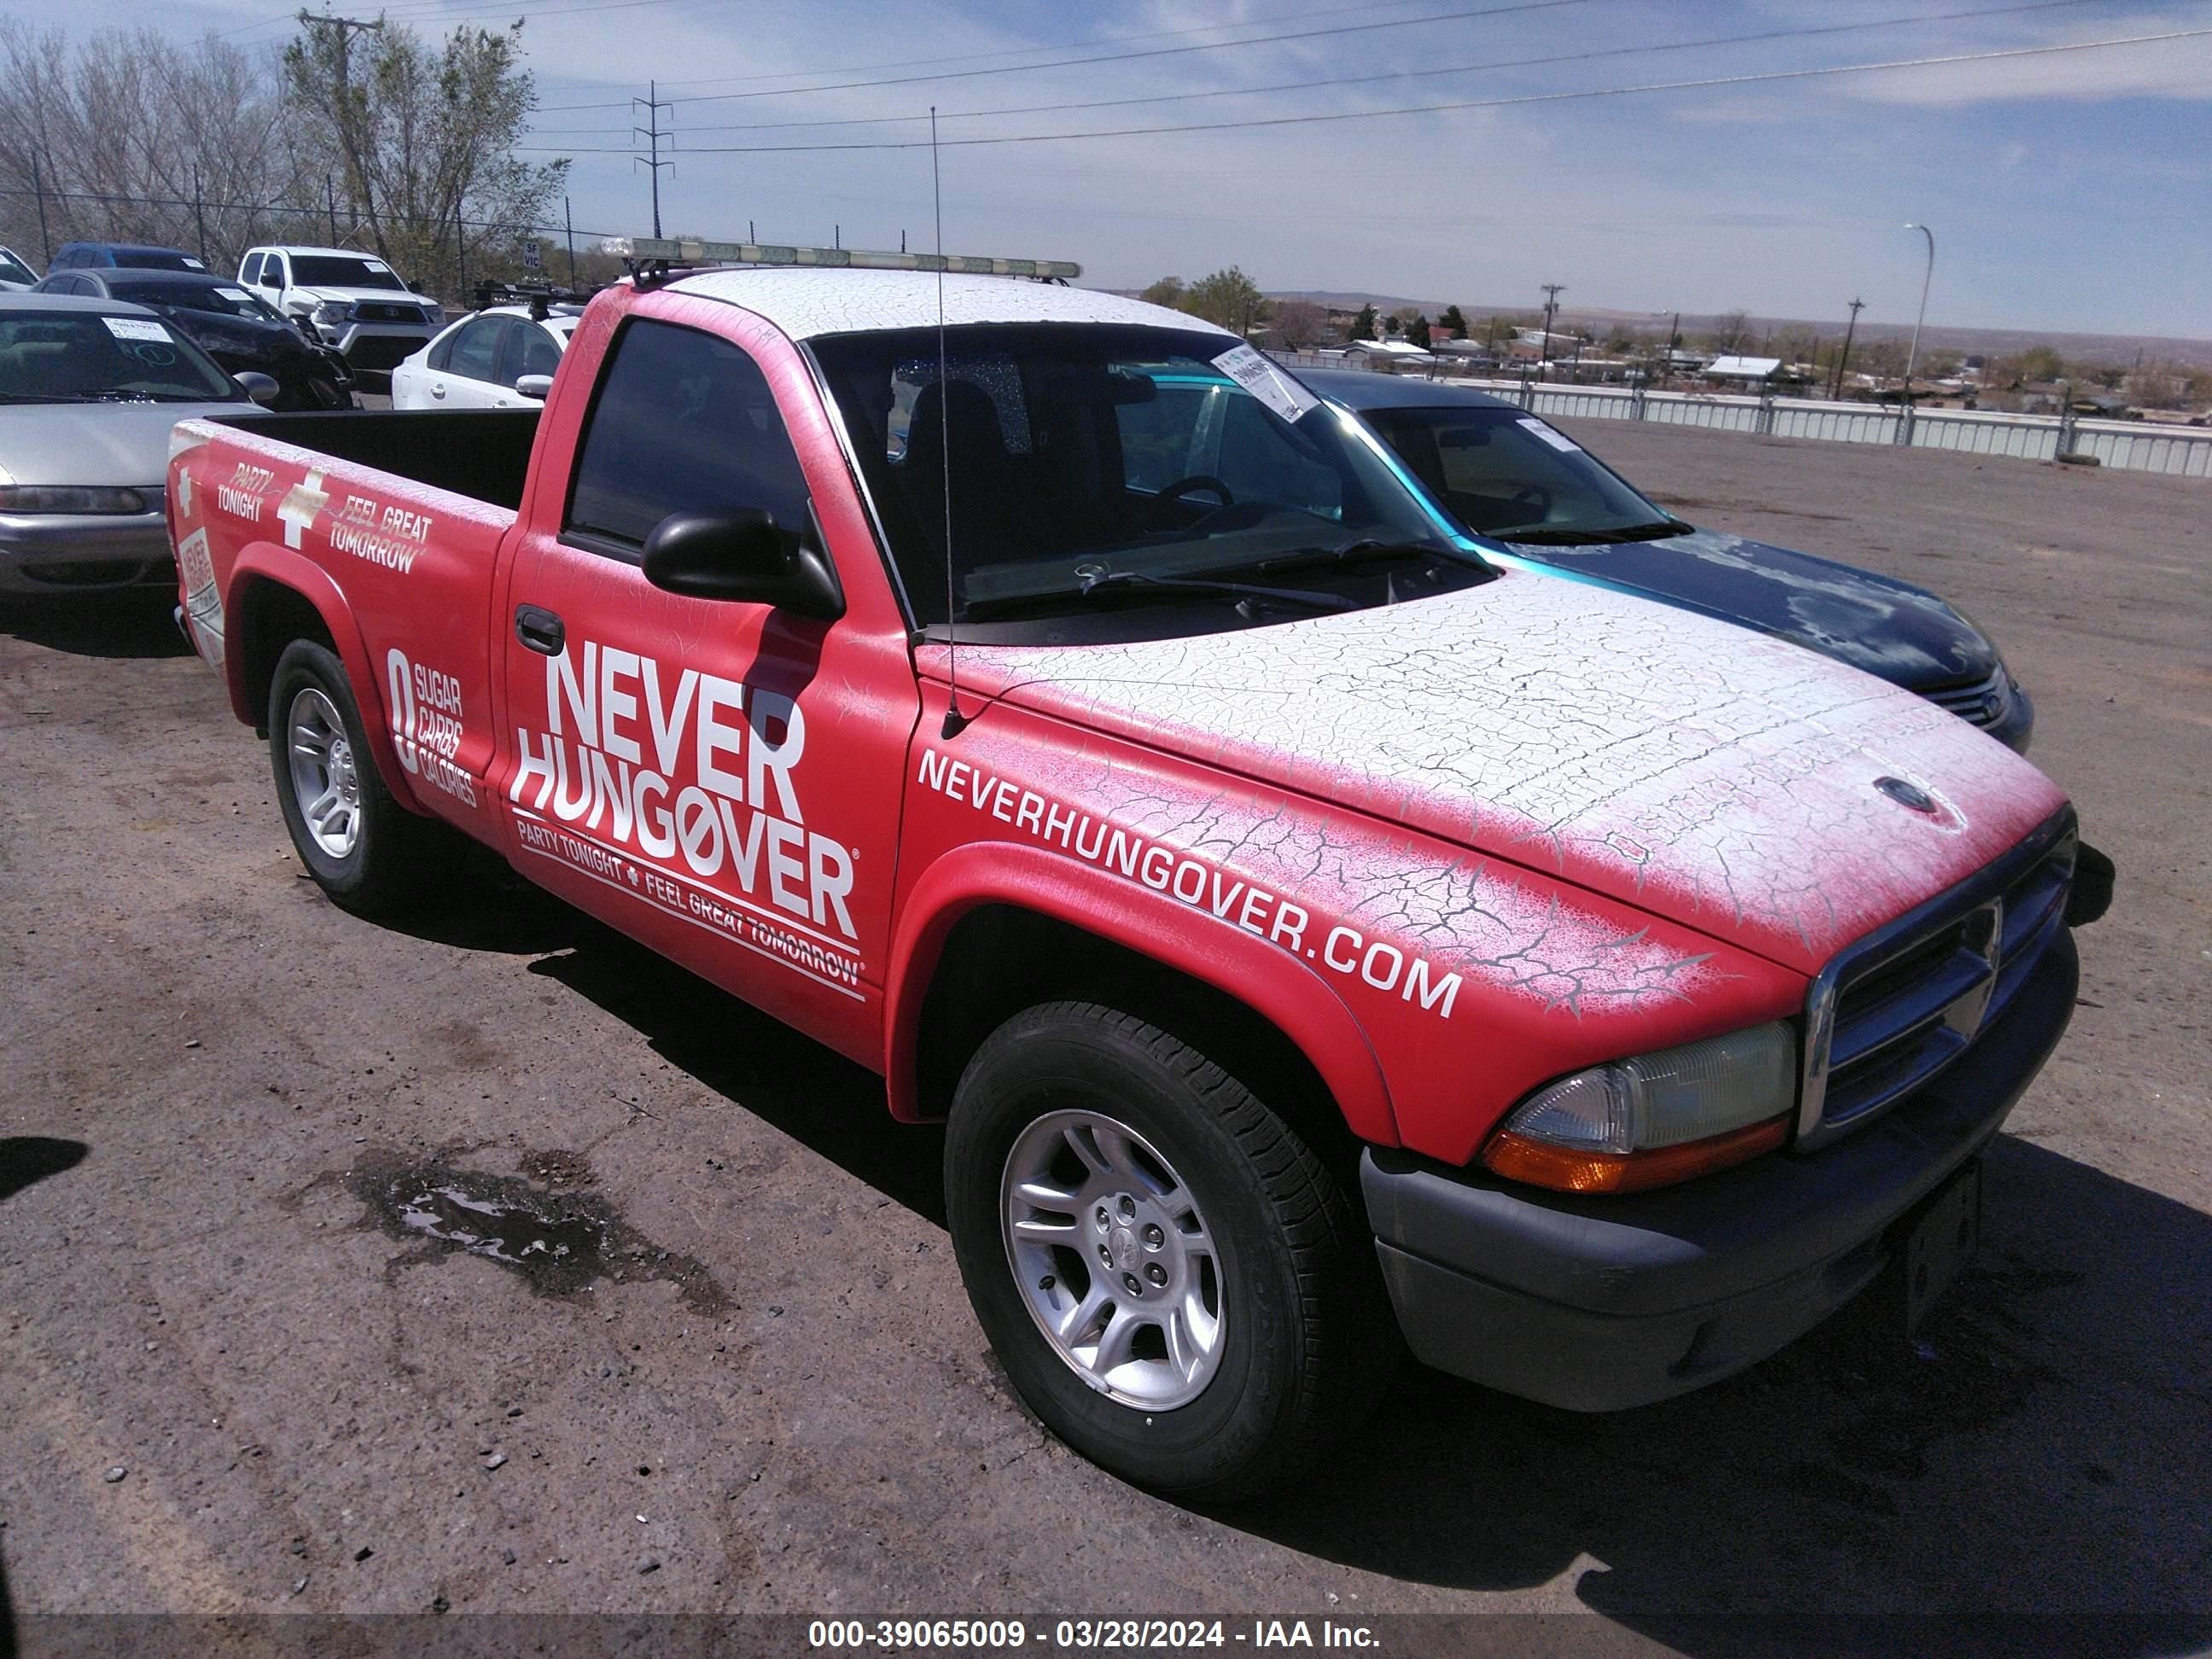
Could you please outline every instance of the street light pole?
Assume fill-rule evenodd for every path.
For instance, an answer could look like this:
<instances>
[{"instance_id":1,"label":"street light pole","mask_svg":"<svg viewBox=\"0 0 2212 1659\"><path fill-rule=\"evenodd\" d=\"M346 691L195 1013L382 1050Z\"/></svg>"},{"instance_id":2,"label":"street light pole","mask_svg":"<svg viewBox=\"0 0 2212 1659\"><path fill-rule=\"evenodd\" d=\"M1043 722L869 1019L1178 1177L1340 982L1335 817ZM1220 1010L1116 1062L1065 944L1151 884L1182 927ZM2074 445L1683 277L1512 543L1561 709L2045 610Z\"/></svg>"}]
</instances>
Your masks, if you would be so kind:
<instances>
[{"instance_id":1,"label":"street light pole","mask_svg":"<svg viewBox=\"0 0 2212 1659\"><path fill-rule=\"evenodd\" d=\"M1909 350L1903 391L1905 402L1909 407L1911 398L1911 386L1932 276L1936 250L1932 230L1923 224L1908 223L1904 228L1919 231L1927 240L1927 258L1920 305Z\"/></svg>"}]
</instances>

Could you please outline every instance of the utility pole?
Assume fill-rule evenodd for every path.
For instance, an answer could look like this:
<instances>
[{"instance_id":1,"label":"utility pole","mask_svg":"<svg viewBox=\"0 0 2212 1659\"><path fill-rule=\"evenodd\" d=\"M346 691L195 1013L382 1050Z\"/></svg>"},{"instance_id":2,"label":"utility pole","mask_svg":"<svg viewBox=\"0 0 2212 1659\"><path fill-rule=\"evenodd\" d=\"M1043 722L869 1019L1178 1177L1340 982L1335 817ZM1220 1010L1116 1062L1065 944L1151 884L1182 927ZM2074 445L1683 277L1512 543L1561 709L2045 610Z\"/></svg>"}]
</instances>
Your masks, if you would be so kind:
<instances>
[{"instance_id":1,"label":"utility pole","mask_svg":"<svg viewBox=\"0 0 2212 1659\"><path fill-rule=\"evenodd\" d=\"M1866 302L1856 298L1849 303L1850 316L1846 334L1837 361L1831 392L1832 400L1840 400L1842 385L1855 331L1856 319Z\"/></svg>"},{"instance_id":2,"label":"utility pole","mask_svg":"<svg viewBox=\"0 0 2212 1659\"><path fill-rule=\"evenodd\" d=\"M204 218L204 207L201 169L196 165L193 169L193 206L199 256L204 264L208 262L207 239Z\"/></svg>"},{"instance_id":3,"label":"utility pole","mask_svg":"<svg viewBox=\"0 0 2212 1659\"><path fill-rule=\"evenodd\" d=\"M301 27L311 31L337 30L334 65L335 92L333 116L349 175L349 201L358 199L379 253L388 258L390 253L382 234L370 178L358 144L349 72L351 40L354 32L383 29L383 19L359 20L343 17L318 16L303 9L296 15Z\"/></svg>"},{"instance_id":4,"label":"utility pole","mask_svg":"<svg viewBox=\"0 0 2212 1659\"><path fill-rule=\"evenodd\" d=\"M575 287L577 280L572 215L568 198L564 195L563 203L569 282L572 289Z\"/></svg>"},{"instance_id":5,"label":"utility pole","mask_svg":"<svg viewBox=\"0 0 2212 1659\"><path fill-rule=\"evenodd\" d=\"M331 244L334 246L337 244L338 232L335 198L334 179L326 173L325 180L327 209Z\"/></svg>"},{"instance_id":6,"label":"utility pole","mask_svg":"<svg viewBox=\"0 0 2212 1659\"><path fill-rule=\"evenodd\" d=\"M48 226L46 206L46 194L38 159L34 155L32 162L33 184L40 226L43 264L51 265L53 249Z\"/></svg>"},{"instance_id":7,"label":"utility pole","mask_svg":"<svg viewBox=\"0 0 2212 1659\"><path fill-rule=\"evenodd\" d=\"M665 134L659 125L659 113L662 109L672 108L672 101L657 100L657 82L649 82L648 99L632 100L633 108L641 104L648 111L648 125L644 128L633 128L634 134L648 137L650 149L647 162L652 179L653 232L656 240L662 236L659 173L664 166L672 166L672 160L663 161L659 149L659 140Z\"/></svg>"},{"instance_id":8,"label":"utility pole","mask_svg":"<svg viewBox=\"0 0 2212 1659\"><path fill-rule=\"evenodd\" d=\"M1547 283L1540 285L1547 295L1540 368L1547 368L1552 356L1551 341L1553 320L1556 313L1558 295L1565 290L1565 285L1558 283Z\"/></svg>"}]
</instances>

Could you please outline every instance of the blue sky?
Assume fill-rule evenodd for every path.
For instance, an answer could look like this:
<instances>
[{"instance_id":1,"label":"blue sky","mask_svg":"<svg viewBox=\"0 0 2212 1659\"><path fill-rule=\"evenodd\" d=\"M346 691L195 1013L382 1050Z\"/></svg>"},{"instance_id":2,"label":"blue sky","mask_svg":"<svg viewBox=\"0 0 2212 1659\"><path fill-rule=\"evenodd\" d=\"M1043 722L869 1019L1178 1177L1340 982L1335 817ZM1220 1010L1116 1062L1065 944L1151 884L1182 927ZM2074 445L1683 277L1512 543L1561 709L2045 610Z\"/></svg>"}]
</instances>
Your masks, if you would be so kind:
<instances>
[{"instance_id":1,"label":"blue sky","mask_svg":"<svg viewBox=\"0 0 2212 1659\"><path fill-rule=\"evenodd\" d=\"M947 148L942 155L947 248L1080 259L1089 283L1122 287L1238 263L1267 289L1356 289L1484 305L1540 302L1538 283L1564 282L1567 303L1640 312L1733 310L1840 319L1855 295L1873 321L1909 321L1919 296L1923 243L1905 222L1925 221L1939 238L1930 321L1957 325L2212 337L2212 33L2191 40L1918 68L1269 127ZM2072 3L1969 18L2001 0L1557 0L1485 16L1408 23L1510 0L1134 0L1079 9L975 0L894 7L836 0L772 5L528 0L525 40L541 84L540 143L574 154L571 196L580 226L641 233L649 228L647 173L628 159L629 97L656 77L672 99L678 165L662 179L669 232L826 243L838 225L847 246L930 246L930 161L927 149L712 154L714 147L915 139L933 101L946 139L1358 112L1458 100L1490 100L2212 28L2212 4ZM181 34L221 27L241 43L282 40L289 29L266 0L92 0L72 9L75 28L141 24ZM1095 108L982 116L969 112L1194 94L1464 66L1459 73ZM395 0L390 15L420 27L483 12L485 0ZM1682 51L1656 49L1723 37L1859 23L1883 26ZM1212 49L1002 73L1065 58L1236 42ZM825 83L930 75L959 77L829 90ZM1599 52L1581 61L1499 68L1507 60ZM1253 36L1380 26L1267 44ZM885 125L729 129L799 120Z\"/></svg>"}]
</instances>

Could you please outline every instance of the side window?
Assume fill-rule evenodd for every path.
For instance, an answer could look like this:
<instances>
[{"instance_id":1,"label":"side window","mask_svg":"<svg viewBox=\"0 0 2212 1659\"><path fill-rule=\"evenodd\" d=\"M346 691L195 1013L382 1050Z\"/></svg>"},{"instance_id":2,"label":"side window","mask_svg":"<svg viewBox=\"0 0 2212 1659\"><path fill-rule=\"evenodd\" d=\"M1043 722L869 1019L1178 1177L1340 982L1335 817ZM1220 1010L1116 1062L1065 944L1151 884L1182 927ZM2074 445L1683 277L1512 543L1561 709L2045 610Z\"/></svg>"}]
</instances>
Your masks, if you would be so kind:
<instances>
[{"instance_id":1,"label":"side window","mask_svg":"<svg viewBox=\"0 0 2212 1659\"><path fill-rule=\"evenodd\" d=\"M437 339L428 354L426 362L428 368L441 371L448 369L453 351L462 329L456 327L447 331Z\"/></svg>"},{"instance_id":2,"label":"side window","mask_svg":"<svg viewBox=\"0 0 2212 1659\"><path fill-rule=\"evenodd\" d=\"M258 283L265 257L257 252L249 255L241 267L240 279L243 283L249 284Z\"/></svg>"},{"instance_id":3,"label":"side window","mask_svg":"<svg viewBox=\"0 0 2212 1659\"><path fill-rule=\"evenodd\" d=\"M482 316L465 325L453 343L447 367L456 375L489 382L495 380L500 343L509 325L507 319Z\"/></svg>"},{"instance_id":4,"label":"side window","mask_svg":"<svg viewBox=\"0 0 2212 1659\"><path fill-rule=\"evenodd\" d=\"M630 547L641 546L661 520L675 513L764 509L786 532L798 533L805 525L808 495L799 462L768 384L757 364L739 348L713 335L642 318L624 325L602 375L579 452L566 528Z\"/></svg>"},{"instance_id":5,"label":"side window","mask_svg":"<svg viewBox=\"0 0 2212 1659\"><path fill-rule=\"evenodd\" d=\"M283 258L280 254L270 253L264 255L260 280L262 286L282 290L285 286L285 275Z\"/></svg>"}]
</instances>

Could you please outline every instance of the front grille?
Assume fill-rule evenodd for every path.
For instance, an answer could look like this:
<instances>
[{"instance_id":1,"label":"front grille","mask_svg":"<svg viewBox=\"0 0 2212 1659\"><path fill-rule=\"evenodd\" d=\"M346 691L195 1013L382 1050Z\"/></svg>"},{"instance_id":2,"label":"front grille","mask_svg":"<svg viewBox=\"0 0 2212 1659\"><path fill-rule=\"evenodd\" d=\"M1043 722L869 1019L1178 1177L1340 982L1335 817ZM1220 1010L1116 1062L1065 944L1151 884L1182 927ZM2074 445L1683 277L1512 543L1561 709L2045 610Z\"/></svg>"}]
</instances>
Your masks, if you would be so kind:
<instances>
[{"instance_id":1,"label":"front grille","mask_svg":"<svg viewBox=\"0 0 2212 1659\"><path fill-rule=\"evenodd\" d=\"M1922 694L1926 699L1979 727L1988 727L1999 723L2009 703L2010 695L2004 670L2001 667L1983 680L1935 688Z\"/></svg>"},{"instance_id":2,"label":"front grille","mask_svg":"<svg viewBox=\"0 0 2212 1659\"><path fill-rule=\"evenodd\" d=\"M419 325L426 320L423 312L418 307L385 302L360 302L355 307L355 319L363 322Z\"/></svg>"},{"instance_id":3,"label":"front grille","mask_svg":"<svg viewBox=\"0 0 2212 1659\"><path fill-rule=\"evenodd\" d=\"M29 580L46 585L67 587L106 587L146 583L155 584L173 581L173 570L167 558L155 562L142 559L111 560L82 560L43 562L22 567L21 574Z\"/></svg>"},{"instance_id":4,"label":"front grille","mask_svg":"<svg viewBox=\"0 0 2212 1659\"><path fill-rule=\"evenodd\" d=\"M2061 927L2077 847L2070 808L1989 868L1850 948L1824 969L1808 995L1804 1076L1797 1144L1807 1150L1869 1121L1933 1079L2002 1013Z\"/></svg>"}]
</instances>

